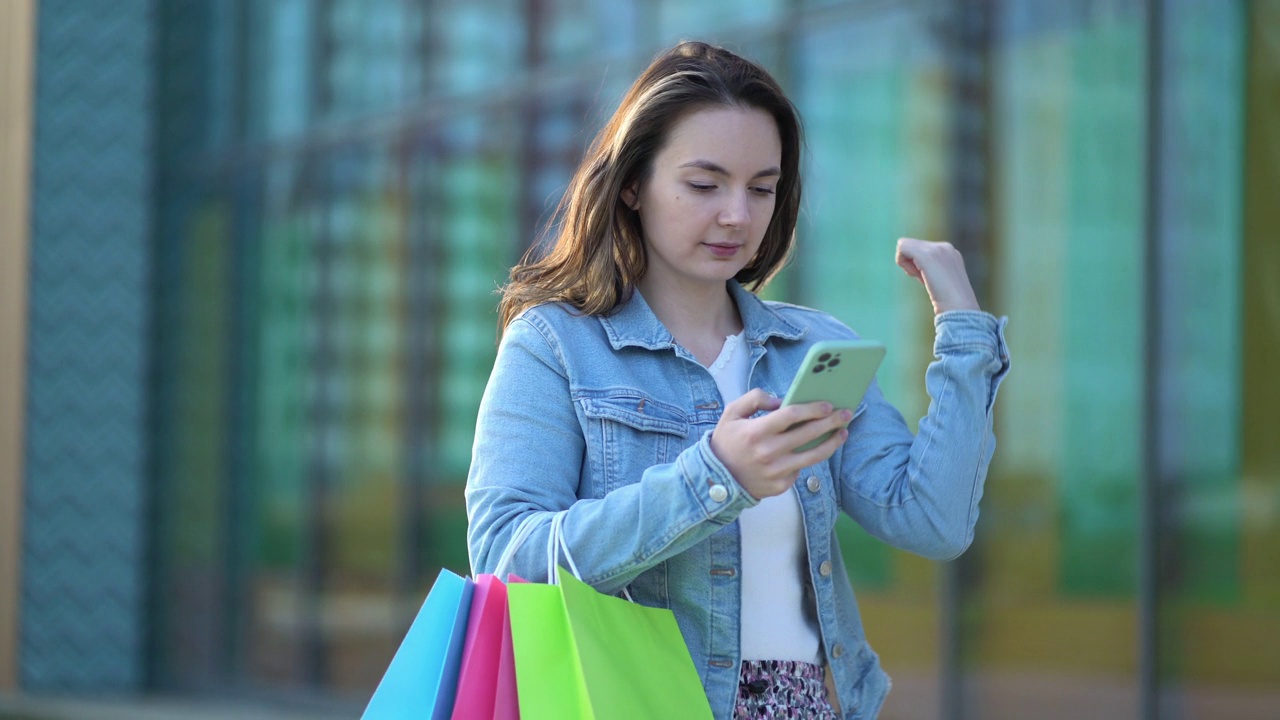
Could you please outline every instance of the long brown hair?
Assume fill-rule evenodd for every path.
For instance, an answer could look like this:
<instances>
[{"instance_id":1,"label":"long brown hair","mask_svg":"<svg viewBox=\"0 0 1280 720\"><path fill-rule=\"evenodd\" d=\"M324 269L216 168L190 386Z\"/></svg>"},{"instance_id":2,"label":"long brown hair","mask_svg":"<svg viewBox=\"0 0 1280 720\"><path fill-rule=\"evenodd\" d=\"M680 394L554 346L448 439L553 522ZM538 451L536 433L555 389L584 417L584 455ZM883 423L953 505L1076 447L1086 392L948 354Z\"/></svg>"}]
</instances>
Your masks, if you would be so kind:
<instances>
[{"instance_id":1,"label":"long brown hair","mask_svg":"<svg viewBox=\"0 0 1280 720\"><path fill-rule=\"evenodd\" d=\"M511 271L510 281L501 291L499 332L524 309L547 302L564 302L587 314L607 314L628 299L648 266L639 215L620 198L624 188L645 183L651 173L653 159L663 147L673 126L690 112L717 106L737 106L762 110L774 117L782 144L781 167L774 213L757 254L734 278L749 289L758 290L784 266L792 248L801 200L799 164L803 133L797 111L772 76L760 66L725 49L700 42L684 42L658 55L631 87L610 120L594 139L545 231L556 239L544 256L535 245Z\"/></svg>"}]
</instances>

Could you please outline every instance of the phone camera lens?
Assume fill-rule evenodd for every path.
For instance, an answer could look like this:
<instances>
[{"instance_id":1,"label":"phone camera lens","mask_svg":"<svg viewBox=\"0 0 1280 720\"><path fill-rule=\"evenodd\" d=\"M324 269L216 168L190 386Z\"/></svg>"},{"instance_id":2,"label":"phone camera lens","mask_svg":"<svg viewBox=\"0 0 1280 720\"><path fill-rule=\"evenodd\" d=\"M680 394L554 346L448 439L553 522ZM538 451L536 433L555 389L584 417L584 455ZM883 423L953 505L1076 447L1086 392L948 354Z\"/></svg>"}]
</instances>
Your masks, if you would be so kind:
<instances>
[{"instance_id":1,"label":"phone camera lens","mask_svg":"<svg viewBox=\"0 0 1280 720\"><path fill-rule=\"evenodd\" d=\"M837 366L840 362L840 359L837 357L829 361L828 365L829 367L833 367Z\"/></svg>"},{"instance_id":2,"label":"phone camera lens","mask_svg":"<svg viewBox=\"0 0 1280 720\"><path fill-rule=\"evenodd\" d=\"M822 353L818 358L819 363L826 363L831 357L831 353Z\"/></svg>"},{"instance_id":3,"label":"phone camera lens","mask_svg":"<svg viewBox=\"0 0 1280 720\"><path fill-rule=\"evenodd\" d=\"M816 374L821 372L826 369L826 366L819 364L813 368L812 372Z\"/></svg>"}]
</instances>

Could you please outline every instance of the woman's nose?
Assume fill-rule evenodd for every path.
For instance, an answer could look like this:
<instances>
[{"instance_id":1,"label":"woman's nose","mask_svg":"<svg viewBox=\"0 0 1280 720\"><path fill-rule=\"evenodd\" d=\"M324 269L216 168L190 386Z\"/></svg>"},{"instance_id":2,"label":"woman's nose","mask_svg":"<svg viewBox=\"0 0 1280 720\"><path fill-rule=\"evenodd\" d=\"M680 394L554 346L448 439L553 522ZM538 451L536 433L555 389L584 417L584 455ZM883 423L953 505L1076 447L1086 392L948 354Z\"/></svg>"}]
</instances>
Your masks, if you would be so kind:
<instances>
[{"instance_id":1,"label":"woman's nose","mask_svg":"<svg viewBox=\"0 0 1280 720\"><path fill-rule=\"evenodd\" d=\"M749 208L745 192L735 192L729 194L725 205L721 211L719 219L720 224L726 226L736 226L745 225L749 220Z\"/></svg>"}]
</instances>

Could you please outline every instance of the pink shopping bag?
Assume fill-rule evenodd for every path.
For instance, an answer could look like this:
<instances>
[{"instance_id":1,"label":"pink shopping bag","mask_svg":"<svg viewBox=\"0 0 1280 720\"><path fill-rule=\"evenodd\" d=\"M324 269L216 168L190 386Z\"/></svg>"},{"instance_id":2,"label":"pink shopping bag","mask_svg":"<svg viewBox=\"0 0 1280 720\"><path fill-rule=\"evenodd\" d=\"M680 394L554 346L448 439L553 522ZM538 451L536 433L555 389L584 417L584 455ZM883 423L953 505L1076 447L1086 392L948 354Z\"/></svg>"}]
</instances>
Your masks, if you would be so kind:
<instances>
[{"instance_id":1,"label":"pink shopping bag","mask_svg":"<svg viewBox=\"0 0 1280 720\"><path fill-rule=\"evenodd\" d=\"M508 615L506 586L494 575L482 574L476 576L465 646L463 651L452 720L519 720L518 699L515 683L514 655L511 649L510 621ZM512 581L523 582L515 576L510 576Z\"/></svg>"},{"instance_id":2,"label":"pink shopping bag","mask_svg":"<svg viewBox=\"0 0 1280 720\"><path fill-rule=\"evenodd\" d=\"M493 720L519 720L518 697L515 664L515 656L513 647L509 609L503 612L503 633L499 661L497 690L495 694L495 703ZM507 583L526 583L524 579L509 573Z\"/></svg>"}]
</instances>

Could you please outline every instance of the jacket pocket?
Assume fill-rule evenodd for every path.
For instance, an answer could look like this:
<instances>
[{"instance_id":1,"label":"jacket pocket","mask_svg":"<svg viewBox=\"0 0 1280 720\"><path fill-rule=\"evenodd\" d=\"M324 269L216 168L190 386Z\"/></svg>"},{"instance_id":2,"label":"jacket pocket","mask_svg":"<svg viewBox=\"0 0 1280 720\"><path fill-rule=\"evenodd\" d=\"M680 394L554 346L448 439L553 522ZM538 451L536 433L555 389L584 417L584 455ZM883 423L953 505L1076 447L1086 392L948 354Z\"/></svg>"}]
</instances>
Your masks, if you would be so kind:
<instances>
[{"instance_id":1,"label":"jacket pocket","mask_svg":"<svg viewBox=\"0 0 1280 720\"><path fill-rule=\"evenodd\" d=\"M584 496L602 496L613 489L639 481L645 470L654 465L672 462L682 448L690 427L687 416L681 409L633 390L621 390L605 393L580 396L578 401L587 420L586 428L588 477L597 481L603 479L602 487L580 488Z\"/></svg>"},{"instance_id":2,"label":"jacket pocket","mask_svg":"<svg viewBox=\"0 0 1280 720\"><path fill-rule=\"evenodd\" d=\"M624 392L617 395L583 397L581 400L586 417L620 423L639 431L672 434L682 437L686 435L688 427L686 415L676 407L649 398L640 393Z\"/></svg>"}]
</instances>

